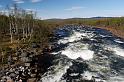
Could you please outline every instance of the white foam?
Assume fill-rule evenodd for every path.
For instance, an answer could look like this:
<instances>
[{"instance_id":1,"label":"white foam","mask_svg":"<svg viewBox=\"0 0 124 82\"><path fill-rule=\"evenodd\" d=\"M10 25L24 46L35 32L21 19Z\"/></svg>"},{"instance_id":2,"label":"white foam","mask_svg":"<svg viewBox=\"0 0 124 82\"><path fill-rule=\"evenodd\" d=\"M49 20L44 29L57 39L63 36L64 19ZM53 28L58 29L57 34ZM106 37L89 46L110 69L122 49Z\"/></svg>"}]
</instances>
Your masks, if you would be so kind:
<instances>
[{"instance_id":1,"label":"white foam","mask_svg":"<svg viewBox=\"0 0 124 82\"><path fill-rule=\"evenodd\" d=\"M86 33L82 32L78 32L74 31L72 35L70 37L66 37L63 39L61 39L57 42L60 43L64 43L65 45L65 43L77 41L84 38L85 37L90 38L94 36L94 34L92 33L88 33L84 32Z\"/></svg>"},{"instance_id":2,"label":"white foam","mask_svg":"<svg viewBox=\"0 0 124 82\"><path fill-rule=\"evenodd\" d=\"M105 37L107 36L105 35L99 35L104 38Z\"/></svg>"},{"instance_id":3,"label":"white foam","mask_svg":"<svg viewBox=\"0 0 124 82\"><path fill-rule=\"evenodd\" d=\"M124 49L118 48L120 47L115 47L114 49L113 47L113 52L114 50L116 54L124 57Z\"/></svg>"},{"instance_id":4,"label":"white foam","mask_svg":"<svg viewBox=\"0 0 124 82\"><path fill-rule=\"evenodd\" d=\"M85 73L84 71L83 77L84 78L82 79L91 80L93 75L91 74L93 73L88 72L87 70Z\"/></svg>"},{"instance_id":5,"label":"white foam","mask_svg":"<svg viewBox=\"0 0 124 82\"><path fill-rule=\"evenodd\" d=\"M124 43L124 42L120 41L122 40L117 39L113 41L116 41L114 42L120 43Z\"/></svg>"},{"instance_id":6,"label":"white foam","mask_svg":"<svg viewBox=\"0 0 124 82\"><path fill-rule=\"evenodd\" d=\"M57 42L60 43L64 43L65 45L65 43L77 41L81 39L83 37L81 36L85 34L78 32L74 31L74 32L70 37L66 37L63 39L61 39Z\"/></svg>"},{"instance_id":7,"label":"white foam","mask_svg":"<svg viewBox=\"0 0 124 82\"><path fill-rule=\"evenodd\" d=\"M52 52L51 54L55 55L61 53L59 52Z\"/></svg>"},{"instance_id":8,"label":"white foam","mask_svg":"<svg viewBox=\"0 0 124 82\"><path fill-rule=\"evenodd\" d=\"M80 74L78 73L74 73L70 74L70 76L76 76Z\"/></svg>"},{"instance_id":9,"label":"white foam","mask_svg":"<svg viewBox=\"0 0 124 82\"><path fill-rule=\"evenodd\" d=\"M109 82L124 82L124 76L117 76L113 77L110 77L110 79L106 81Z\"/></svg>"},{"instance_id":10,"label":"white foam","mask_svg":"<svg viewBox=\"0 0 124 82\"><path fill-rule=\"evenodd\" d=\"M93 58L93 56L94 52L88 49L88 45L87 44L83 44L79 42L78 43L74 43L69 45L65 50L61 51L62 54L67 56L68 57L72 59L76 59L80 57L81 58L85 60L89 60Z\"/></svg>"},{"instance_id":11,"label":"white foam","mask_svg":"<svg viewBox=\"0 0 124 82\"><path fill-rule=\"evenodd\" d=\"M66 50L61 53L67 56L72 59L76 59L80 57L85 60L88 60L93 58L93 51L88 50L84 50L80 52L75 52L71 50Z\"/></svg>"},{"instance_id":12,"label":"white foam","mask_svg":"<svg viewBox=\"0 0 124 82\"><path fill-rule=\"evenodd\" d=\"M63 66L58 66L58 65L54 67L53 72L51 72L45 75L48 75L46 76L42 78L41 77L42 82L60 82L63 75L64 74L65 74L67 70L72 64L71 62L69 65Z\"/></svg>"},{"instance_id":13,"label":"white foam","mask_svg":"<svg viewBox=\"0 0 124 82\"><path fill-rule=\"evenodd\" d=\"M104 48L111 51L113 51L116 55L123 56L124 58L124 49L120 48L120 47L115 45L115 46L110 45L112 46L109 45Z\"/></svg>"},{"instance_id":14,"label":"white foam","mask_svg":"<svg viewBox=\"0 0 124 82\"><path fill-rule=\"evenodd\" d=\"M87 44L77 43L73 43L71 44L66 48L64 48L66 49L61 51L62 54L67 56L68 57L72 59L76 59L80 57L81 58L85 60L88 60L93 58L93 56L94 52L88 49L88 45ZM74 31L72 35L70 37L66 37L63 39L61 39L57 42L60 43L64 43L65 45L65 43L77 41L84 38L85 37L89 38L93 37L94 34L92 33L82 32L78 32Z\"/></svg>"},{"instance_id":15,"label":"white foam","mask_svg":"<svg viewBox=\"0 0 124 82\"><path fill-rule=\"evenodd\" d=\"M83 78L82 79L88 80L92 80L93 78L94 75L95 82L106 82L106 81L101 79L97 74L87 71L85 71L83 75L82 73Z\"/></svg>"}]
</instances>

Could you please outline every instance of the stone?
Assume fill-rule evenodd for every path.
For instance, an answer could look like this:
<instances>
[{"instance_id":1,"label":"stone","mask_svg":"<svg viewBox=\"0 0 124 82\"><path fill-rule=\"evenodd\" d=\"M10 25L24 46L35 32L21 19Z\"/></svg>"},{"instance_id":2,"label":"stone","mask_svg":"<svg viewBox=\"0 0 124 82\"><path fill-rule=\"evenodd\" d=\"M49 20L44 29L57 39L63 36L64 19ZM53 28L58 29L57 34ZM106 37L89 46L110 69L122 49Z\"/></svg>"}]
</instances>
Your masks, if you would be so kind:
<instances>
[{"instance_id":1,"label":"stone","mask_svg":"<svg viewBox=\"0 0 124 82\"><path fill-rule=\"evenodd\" d=\"M30 63L25 63L25 66L30 67Z\"/></svg>"},{"instance_id":2,"label":"stone","mask_svg":"<svg viewBox=\"0 0 124 82\"><path fill-rule=\"evenodd\" d=\"M22 57L21 60L23 62L30 62L31 60L27 57Z\"/></svg>"},{"instance_id":3,"label":"stone","mask_svg":"<svg viewBox=\"0 0 124 82\"><path fill-rule=\"evenodd\" d=\"M36 82L36 78L31 78L26 81L28 82Z\"/></svg>"},{"instance_id":4,"label":"stone","mask_svg":"<svg viewBox=\"0 0 124 82\"><path fill-rule=\"evenodd\" d=\"M33 42L35 43L32 43L31 47L34 48L40 48L40 47L37 43Z\"/></svg>"}]
</instances>

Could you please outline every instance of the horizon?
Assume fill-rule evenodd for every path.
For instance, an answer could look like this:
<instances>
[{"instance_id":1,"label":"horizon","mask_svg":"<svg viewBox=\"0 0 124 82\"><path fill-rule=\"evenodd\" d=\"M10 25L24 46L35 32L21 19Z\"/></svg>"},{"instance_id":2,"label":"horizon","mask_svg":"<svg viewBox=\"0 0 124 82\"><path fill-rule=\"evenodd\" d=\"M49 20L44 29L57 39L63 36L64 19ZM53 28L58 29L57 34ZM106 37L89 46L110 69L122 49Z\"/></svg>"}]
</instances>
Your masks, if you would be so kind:
<instances>
[{"instance_id":1,"label":"horizon","mask_svg":"<svg viewBox=\"0 0 124 82\"><path fill-rule=\"evenodd\" d=\"M67 18L56 18L44 19L42 20L47 20L54 19L52 20L56 19L54 20L59 19L57 20L61 19L59 20L70 19L86 19L99 18L115 18L124 17L124 16L117 16L109 17L101 16L97 16L95 17L90 17L84 18L86 17L82 17L78 18L80 17Z\"/></svg>"},{"instance_id":2,"label":"horizon","mask_svg":"<svg viewBox=\"0 0 124 82\"><path fill-rule=\"evenodd\" d=\"M42 19L60 19L77 18L84 18L101 17L123 17L124 15L124 9L123 11L124 5L123 6L124 0L91 0L93 1L89 0L60 0L62 1L54 0L1 0L0 3L0 11L4 10L4 7L5 9L7 5L10 5L15 3L18 4L19 7L27 10L32 10L37 12L37 16Z\"/></svg>"}]
</instances>

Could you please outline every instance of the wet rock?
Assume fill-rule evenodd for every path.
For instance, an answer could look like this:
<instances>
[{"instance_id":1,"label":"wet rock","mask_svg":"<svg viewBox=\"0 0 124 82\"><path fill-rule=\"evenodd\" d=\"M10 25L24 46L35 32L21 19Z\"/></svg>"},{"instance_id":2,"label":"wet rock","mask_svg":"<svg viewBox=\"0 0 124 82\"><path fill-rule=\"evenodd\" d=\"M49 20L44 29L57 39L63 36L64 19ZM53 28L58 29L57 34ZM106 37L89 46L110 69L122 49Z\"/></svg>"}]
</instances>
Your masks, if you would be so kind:
<instances>
[{"instance_id":1,"label":"wet rock","mask_svg":"<svg viewBox=\"0 0 124 82\"><path fill-rule=\"evenodd\" d=\"M30 78L26 81L29 82L36 82L36 78Z\"/></svg>"},{"instance_id":2,"label":"wet rock","mask_svg":"<svg viewBox=\"0 0 124 82\"><path fill-rule=\"evenodd\" d=\"M25 63L26 68L27 67L30 67L30 63Z\"/></svg>"},{"instance_id":3,"label":"wet rock","mask_svg":"<svg viewBox=\"0 0 124 82\"><path fill-rule=\"evenodd\" d=\"M83 62L79 62L73 61L73 65L69 67L71 68L67 69L67 73L63 76L65 80L66 78L67 82L72 82L77 79L79 79L83 76L80 75L85 72L83 71L86 71L88 69L88 65L87 64Z\"/></svg>"},{"instance_id":4,"label":"wet rock","mask_svg":"<svg viewBox=\"0 0 124 82\"><path fill-rule=\"evenodd\" d=\"M30 58L26 57L22 57L21 60L23 62L30 62L32 60Z\"/></svg>"},{"instance_id":5,"label":"wet rock","mask_svg":"<svg viewBox=\"0 0 124 82\"><path fill-rule=\"evenodd\" d=\"M40 44L39 46L38 43L33 42L31 46L33 48L40 48Z\"/></svg>"},{"instance_id":6,"label":"wet rock","mask_svg":"<svg viewBox=\"0 0 124 82\"><path fill-rule=\"evenodd\" d=\"M48 70L46 68L50 67L52 64L53 56L49 54L44 54L46 55L40 55L36 56L37 58L37 63L39 68L42 68L38 71L41 72L46 72Z\"/></svg>"}]
</instances>

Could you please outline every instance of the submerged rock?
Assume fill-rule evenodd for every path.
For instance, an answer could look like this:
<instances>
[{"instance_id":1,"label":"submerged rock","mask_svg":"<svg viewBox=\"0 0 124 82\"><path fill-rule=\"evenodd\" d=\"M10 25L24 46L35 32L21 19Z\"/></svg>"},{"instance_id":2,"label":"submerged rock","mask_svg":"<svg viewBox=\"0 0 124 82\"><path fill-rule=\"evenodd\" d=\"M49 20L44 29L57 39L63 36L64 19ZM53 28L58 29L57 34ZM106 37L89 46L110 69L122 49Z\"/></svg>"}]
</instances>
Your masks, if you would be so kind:
<instances>
[{"instance_id":1,"label":"submerged rock","mask_svg":"<svg viewBox=\"0 0 124 82\"><path fill-rule=\"evenodd\" d=\"M65 25L67 26L63 26L63 28L59 29L57 29L57 34L55 33L57 40L54 41L55 45L57 45L53 54L55 55L54 63L53 64L49 69L42 77L40 81L45 82L114 82L115 77L117 76L121 77L124 76L124 68L123 70L124 62L124 55L122 54L124 49L123 44L123 40L119 41L118 43L118 37L113 36L112 33L109 32L105 30L97 28L87 27L75 25ZM117 79L117 82L121 82L124 81L123 77L119 79ZM120 45L120 42L121 42L122 45Z\"/></svg>"}]
</instances>

